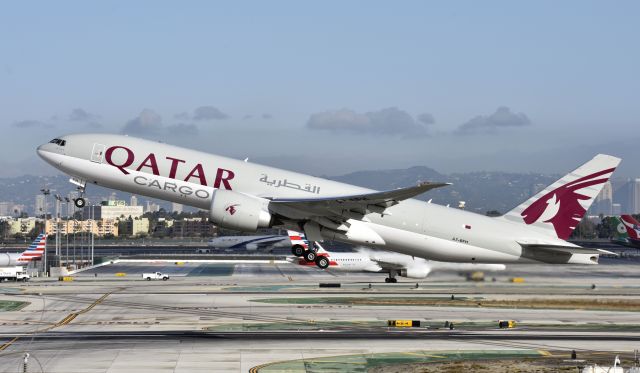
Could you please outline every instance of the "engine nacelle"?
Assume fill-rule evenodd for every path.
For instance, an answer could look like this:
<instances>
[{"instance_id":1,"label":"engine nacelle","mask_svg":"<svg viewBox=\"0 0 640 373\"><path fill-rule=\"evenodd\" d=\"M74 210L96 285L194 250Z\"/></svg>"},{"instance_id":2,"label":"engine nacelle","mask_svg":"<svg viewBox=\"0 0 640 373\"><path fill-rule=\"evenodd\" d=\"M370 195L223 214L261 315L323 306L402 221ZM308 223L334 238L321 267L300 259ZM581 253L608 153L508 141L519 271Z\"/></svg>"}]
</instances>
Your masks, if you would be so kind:
<instances>
[{"instance_id":1,"label":"engine nacelle","mask_svg":"<svg viewBox=\"0 0 640 373\"><path fill-rule=\"evenodd\" d=\"M271 226L272 220L272 216L268 211L268 200L251 196L225 189L215 189L212 195L212 200L210 210L210 217L212 222L221 227L241 231L254 232L259 228L266 228Z\"/></svg>"},{"instance_id":2,"label":"engine nacelle","mask_svg":"<svg viewBox=\"0 0 640 373\"><path fill-rule=\"evenodd\" d=\"M403 277L419 279L422 279L427 277L431 271L431 268L430 268L426 266L414 266L416 267L411 267L403 269L401 269L399 275Z\"/></svg>"},{"instance_id":3,"label":"engine nacelle","mask_svg":"<svg viewBox=\"0 0 640 373\"><path fill-rule=\"evenodd\" d=\"M12 260L11 254L7 253L0 253L0 267L5 266L15 265L15 260Z\"/></svg>"}]
</instances>

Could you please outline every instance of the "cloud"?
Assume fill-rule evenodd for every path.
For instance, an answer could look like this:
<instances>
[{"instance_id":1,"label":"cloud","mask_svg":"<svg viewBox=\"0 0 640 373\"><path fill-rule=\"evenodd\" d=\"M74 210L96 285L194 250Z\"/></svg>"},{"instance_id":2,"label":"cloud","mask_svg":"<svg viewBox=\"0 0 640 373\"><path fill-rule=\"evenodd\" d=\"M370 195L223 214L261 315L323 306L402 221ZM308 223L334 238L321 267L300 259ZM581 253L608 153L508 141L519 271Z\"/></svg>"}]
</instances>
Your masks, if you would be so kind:
<instances>
[{"instance_id":1,"label":"cloud","mask_svg":"<svg viewBox=\"0 0 640 373\"><path fill-rule=\"evenodd\" d=\"M229 118L229 116L221 111L215 107L211 106L202 106L195 109L193 117L194 120L221 120Z\"/></svg>"},{"instance_id":2,"label":"cloud","mask_svg":"<svg viewBox=\"0 0 640 373\"><path fill-rule=\"evenodd\" d=\"M13 125L14 127L22 129L43 128L51 128L54 126L37 120L24 120L22 121L14 122Z\"/></svg>"},{"instance_id":3,"label":"cloud","mask_svg":"<svg viewBox=\"0 0 640 373\"><path fill-rule=\"evenodd\" d=\"M273 119L273 116L271 114L265 113L261 115L262 119L267 120Z\"/></svg>"},{"instance_id":4,"label":"cloud","mask_svg":"<svg viewBox=\"0 0 640 373\"><path fill-rule=\"evenodd\" d=\"M188 120L190 119L190 115L186 112L180 112L182 113L175 114L174 117L175 119L182 120Z\"/></svg>"},{"instance_id":5,"label":"cloud","mask_svg":"<svg viewBox=\"0 0 640 373\"><path fill-rule=\"evenodd\" d=\"M69 121L91 122L96 120L99 119L99 116L88 112L85 110L81 108L74 108L68 117Z\"/></svg>"},{"instance_id":6,"label":"cloud","mask_svg":"<svg viewBox=\"0 0 640 373\"><path fill-rule=\"evenodd\" d=\"M171 125L166 127L167 133L171 135L187 136L191 136L196 135L200 132L197 126L193 124L178 123L178 124Z\"/></svg>"},{"instance_id":7,"label":"cloud","mask_svg":"<svg viewBox=\"0 0 640 373\"><path fill-rule=\"evenodd\" d=\"M499 128L520 127L531 125L531 122L527 116L523 113L514 113L507 107L501 106L493 114L486 116L476 116L458 127L455 132L459 134L484 133L495 133Z\"/></svg>"},{"instance_id":8,"label":"cloud","mask_svg":"<svg viewBox=\"0 0 640 373\"><path fill-rule=\"evenodd\" d=\"M247 114L243 116L243 120L248 120L253 118L253 115Z\"/></svg>"},{"instance_id":9,"label":"cloud","mask_svg":"<svg viewBox=\"0 0 640 373\"><path fill-rule=\"evenodd\" d=\"M390 107L378 111L374 111L361 114L349 109L343 109L312 114L307 123L307 128L318 130L329 130L337 132L348 132L358 134L391 135L401 135L406 137L413 136L424 136L428 134L425 126L419 123L408 113L395 107Z\"/></svg>"},{"instance_id":10,"label":"cloud","mask_svg":"<svg viewBox=\"0 0 640 373\"><path fill-rule=\"evenodd\" d=\"M144 109L138 116L128 121L120 133L127 134L156 134L162 130L162 121L161 116L152 110L148 109Z\"/></svg>"},{"instance_id":11,"label":"cloud","mask_svg":"<svg viewBox=\"0 0 640 373\"><path fill-rule=\"evenodd\" d=\"M416 118L417 120L425 125L430 125L435 123L435 119L433 115L429 113L422 113L424 114L419 114Z\"/></svg>"}]
</instances>

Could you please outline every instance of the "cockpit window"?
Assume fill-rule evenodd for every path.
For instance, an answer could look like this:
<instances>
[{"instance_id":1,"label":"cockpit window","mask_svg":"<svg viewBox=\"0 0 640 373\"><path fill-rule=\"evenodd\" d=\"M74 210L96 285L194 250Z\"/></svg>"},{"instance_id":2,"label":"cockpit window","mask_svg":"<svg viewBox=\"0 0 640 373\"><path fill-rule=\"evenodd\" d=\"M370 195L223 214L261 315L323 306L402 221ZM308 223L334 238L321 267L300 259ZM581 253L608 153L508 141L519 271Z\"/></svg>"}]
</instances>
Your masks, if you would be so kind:
<instances>
[{"instance_id":1,"label":"cockpit window","mask_svg":"<svg viewBox=\"0 0 640 373\"><path fill-rule=\"evenodd\" d=\"M65 146L66 144L66 140L58 139L56 138L50 141L50 143L52 143L56 144L60 146Z\"/></svg>"}]
</instances>

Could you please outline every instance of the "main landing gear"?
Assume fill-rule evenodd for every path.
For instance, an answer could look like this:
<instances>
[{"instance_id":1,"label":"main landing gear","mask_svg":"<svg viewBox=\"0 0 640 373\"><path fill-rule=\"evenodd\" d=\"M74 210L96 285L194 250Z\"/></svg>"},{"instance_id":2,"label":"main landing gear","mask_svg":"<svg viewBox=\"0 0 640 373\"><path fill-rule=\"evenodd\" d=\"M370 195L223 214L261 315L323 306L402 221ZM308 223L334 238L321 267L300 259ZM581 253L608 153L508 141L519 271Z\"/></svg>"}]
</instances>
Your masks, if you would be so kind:
<instances>
[{"instance_id":1,"label":"main landing gear","mask_svg":"<svg viewBox=\"0 0 640 373\"><path fill-rule=\"evenodd\" d=\"M305 251L304 247L301 245L294 245L292 248L292 254L297 257L301 257L304 255Z\"/></svg>"},{"instance_id":2,"label":"main landing gear","mask_svg":"<svg viewBox=\"0 0 640 373\"><path fill-rule=\"evenodd\" d=\"M317 252L317 250L313 244L313 242L310 242L309 246L315 248L311 249L306 249L301 245L294 245L292 248L292 254L295 256L304 258L306 262L310 263L315 262L318 257Z\"/></svg>"},{"instance_id":3,"label":"main landing gear","mask_svg":"<svg viewBox=\"0 0 640 373\"><path fill-rule=\"evenodd\" d=\"M389 273L389 277L387 278L385 278L385 283L397 283L397 279L395 277L397 274L397 272L393 270L392 269Z\"/></svg>"},{"instance_id":4,"label":"main landing gear","mask_svg":"<svg viewBox=\"0 0 640 373\"><path fill-rule=\"evenodd\" d=\"M330 263L329 259L326 256L322 255L321 256L317 256L317 257L315 260L316 265L321 269L323 269L323 270L329 267Z\"/></svg>"}]
</instances>

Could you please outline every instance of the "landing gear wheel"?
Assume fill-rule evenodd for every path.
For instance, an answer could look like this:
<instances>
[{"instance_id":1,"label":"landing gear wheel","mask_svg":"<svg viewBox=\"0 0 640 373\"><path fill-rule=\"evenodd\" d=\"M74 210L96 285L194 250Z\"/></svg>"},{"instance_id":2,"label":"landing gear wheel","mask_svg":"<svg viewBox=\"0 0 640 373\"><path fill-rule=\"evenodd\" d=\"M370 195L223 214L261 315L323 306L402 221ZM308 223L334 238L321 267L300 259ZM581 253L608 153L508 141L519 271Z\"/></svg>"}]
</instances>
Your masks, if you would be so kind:
<instances>
[{"instance_id":1,"label":"landing gear wheel","mask_svg":"<svg viewBox=\"0 0 640 373\"><path fill-rule=\"evenodd\" d=\"M328 268L329 264L330 264L329 259L325 256L318 256L315 261L316 264L319 268L324 269Z\"/></svg>"},{"instance_id":2,"label":"landing gear wheel","mask_svg":"<svg viewBox=\"0 0 640 373\"><path fill-rule=\"evenodd\" d=\"M292 254L297 257L302 257L305 253L304 247L303 247L299 245L296 245L292 247Z\"/></svg>"},{"instance_id":3,"label":"landing gear wheel","mask_svg":"<svg viewBox=\"0 0 640 373\"><path fill-rule=\"evenodd\" d=\"M314 262L317 256L316 252L309 250L304 253L304 257L307 262Z\"/></svg>"},{"instance_id":4,"label":"landing gear wheel","mask_svg":"<svg viewBox=\"0 0 640 373\"><path fill-rule=\"evenodd\" d=\"M80 197L81 198L76 198L74 201L74 205L78 208L83 208L86 204L86 202L84 198Z\"/></svg>"},{"instance_id":5,"label":"landing gear wheel","mask_svg":"<svg viewBox=\"0 0 640 373\"><path fill-rule=\"evenodd\" d=\"M385 278L385 283L397 283L397 279L395 278Z\"/></svg>"}]
</instances>

